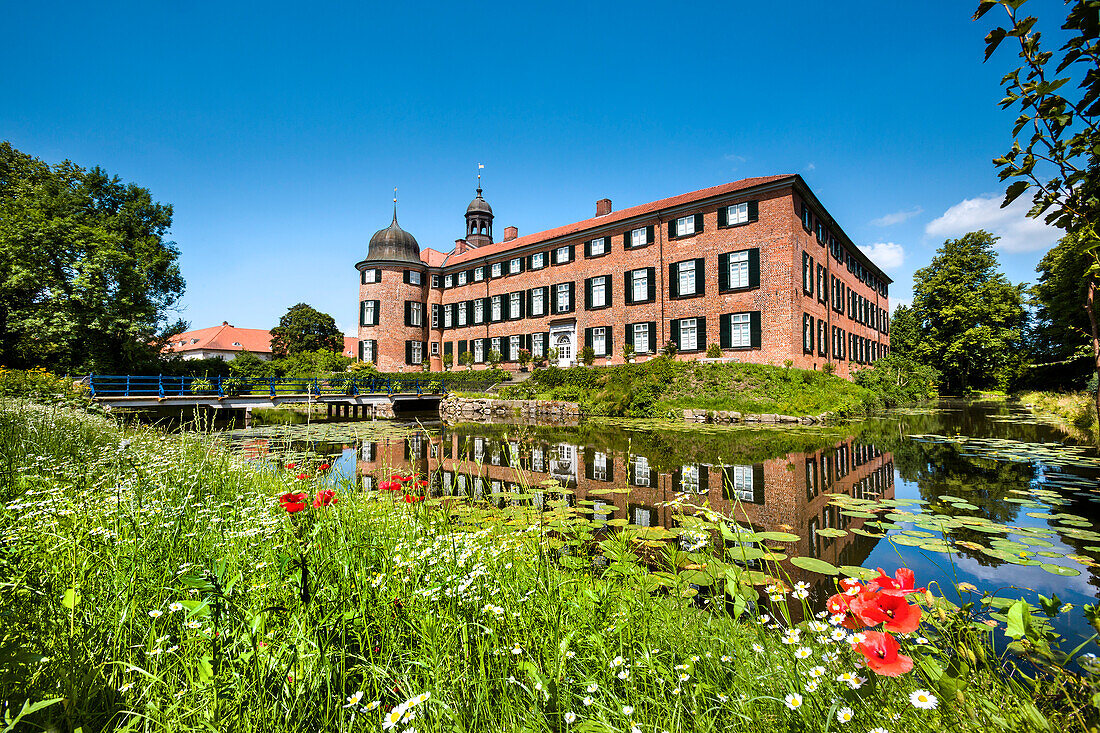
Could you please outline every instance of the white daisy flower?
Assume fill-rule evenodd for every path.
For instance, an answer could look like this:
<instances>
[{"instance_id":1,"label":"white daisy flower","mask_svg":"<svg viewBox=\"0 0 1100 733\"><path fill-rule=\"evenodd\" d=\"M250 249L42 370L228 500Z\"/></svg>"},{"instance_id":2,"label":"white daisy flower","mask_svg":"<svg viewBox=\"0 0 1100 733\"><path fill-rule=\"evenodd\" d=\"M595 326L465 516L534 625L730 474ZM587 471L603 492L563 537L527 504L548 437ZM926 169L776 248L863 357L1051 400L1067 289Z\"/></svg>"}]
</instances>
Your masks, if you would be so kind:
<instances>
[{"instance_id":1,"label":"white daisy flower","mask_svg":"<svg viewBox=\"0 0 1100 733\"><path fill-rule=\"evenodd\" d=\"M812 650L808 647L799 647L795 652L795 657L800 660L808 658L812 655Z\"/></svg>"},{"instance_id":2,"label":"white daisy flower","mask_svg":"<svg viewBox=\"0 0 1100 733\"><path fill-rule=\"evenodd\" d=\"M809 671L809 675L813 678L817 678L823 676L825 672L825 668L822 666L814 666Z\"/></svg>"},{"instance_id":3,"label":"white daisy flower","mask_svg":"<svg viewBox=\"0 0 1100 733\"><path fill-rule=\"evenodd\" d=\"M805 688L806 692L815 692L819 685L819 681L816 679L811 679L805 683Z\"/></svg>"},{"instance_id":4,"label":"white daisy flower","mask_svg":"<svg viewBox=\"0 0 1100 733\"><path fill-rule=\"evenodd\" d=\"M621 666L624 664L624 660L622 656L617 656L609 663L612 668L616 668Z\"/></svg>"},{"instance_id":5,"label":"white daisy flower","mask_svg":"<svg viewBox=\"0 0 1100 733\"><path fill-rule=\"evenodd\" d=\"M156 619L163 615L163 612L158 609L153 609L148 612L148 615L152 618Z\"/></svg>"},{"instance_id":6,"label":"white daisy flower","mask_svg":"<svg viewBox=\"0 0 1100 733\"><path fill-rule=\"evenodd\" d=\"M516 642L510 652L514 655L522 655L523 651L522 647Z\"/></svg>"},{"instance_id":7,"label":"white daisy flower","mask_svg":"<svg viewBox=\"0 0 1100 733\"><path fill-rule=\"evenodd\" d=\"M179 602L174 602L169 605L169 611L174 612L178 612L183 610L184 608L183 604Z\"/></svg>"},{"instance_id":8,"label":"white daisy flower","mask_svg":"<svg viewBox=\"0 0 1100 733\"><path fill-rule=\"evenodd\" d=\"M629 671L624 669L617 673L618 679L623 680L628 679L630 674Z\"/></svg>"},{"instance_id":9,"label":"white daisy flower","mask_svg":"<svg viewBox=\"0 0 1100 733\"><path fill-rule=\"evenodd\" d=\"M754 643L751 648L752 648L754 652L760 653L764 652L764 647L758 643Z\"/></svg>"},{"instance_id":10,"label":"white daisy flower","mask_svg":"<svg viewBox=\"0 0 1100 733\"><path fill-rule=\"evenodd\" d=\"M794 693L790 693L785 696L784 701L787 707L792 710L797 710L802 706L803 700L802 694Z\"/></svg>"},{"instance_id":11,"label":"white daisy flower","mask_svg":"<svg viewBox=\"0 0 1100 733\"><path fill-rule=\"evenodd\" d=\"M594 701L592 697L591 696L587 696L582 699L583 706L584 705L587 707L592 705Z\"/></svg>"},{"instance_id":12,"label":"white daisy flower","mask_svg":"<svg viewBox=\"0 0 1100 733\"><path fill-rule=\"evenodd\" d=\"M380 707L380 700L375 700L370 703L362 708L362 712L370 712Z\"/></svg>"},{"instance_id":13,"label":"white daisy flower","mask_svg":"<svg viewBox=\"0 0 1100 733\"><path fill-rule=\"evenodd\" d=\"M631 706L627 705L622 707L622 711L625 716L631 716L635 709Z\"/></svg>"},{"instance_id":14,"label":"white daisy flower","mask_svg":"<svg viewBox=\"0 0 1100 733\"><path fill-rule=\"evenodd\" d=\"M572 659L576 657L576 653L574 651L570 650L566 652L565 657L568 659Z\"/></svg>"},{"instance_id":15,"label":"white daisy flower","mask_svg":"<svg viewBox=\"0 0 1100 733\"><path fill-rule=\"evenodd\" d=\"M851 708L847 707L844 707L837 710L836 714L838 722L842 724L845 724L849 722L853 719L853 712Z\"/></svg>"},{"instance_id":16,"label":"white daisy flower","mask_svg":"<svg viewBox=\"0 0 1100 733\"><path fill-rule=\"evenodd\" d=\"M936 709L938 702L937 698L926 690L917 690L910 694L909 699L912 705L919 709Z\"/></svg>"},{"instance_id":17,"label":"white daisy flower","mask_svg":"<svg viewBox=\"0 0 1100 733\"><path fill-rule=\"evenodd\" d=\"M564 719L567 724L572 724L577 720L577 716L573 712L569 711L564 714Z\"/></svg>"}]
</instances>

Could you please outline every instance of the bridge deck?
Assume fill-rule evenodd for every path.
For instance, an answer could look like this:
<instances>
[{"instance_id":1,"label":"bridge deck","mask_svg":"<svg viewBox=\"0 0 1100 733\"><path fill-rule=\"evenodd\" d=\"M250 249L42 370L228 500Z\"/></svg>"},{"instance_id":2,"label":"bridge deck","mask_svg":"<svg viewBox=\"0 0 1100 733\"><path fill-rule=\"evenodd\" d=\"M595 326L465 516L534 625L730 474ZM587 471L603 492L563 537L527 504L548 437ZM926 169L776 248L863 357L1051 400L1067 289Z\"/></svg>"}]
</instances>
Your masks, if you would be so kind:
<instances>
[{"instance_id":1,"label":"bridge deck","mask_svg":"<svg viewBox=\"0 0 1100 733\"><path fill-rule=\"evenodd\" d=\"M156 395L97 395L93 398L96 402L114 407L186 407L201 406L216 409L241 409L272 406L290 403L301 403L334 404L360 406L412 402L437 402L442 398L441 394L402 393L389 394L368 394L351 396L347 395L302 393L296 394L217 396L219 395L167 395L163 397Z\"/></svg>"}]
</instances>

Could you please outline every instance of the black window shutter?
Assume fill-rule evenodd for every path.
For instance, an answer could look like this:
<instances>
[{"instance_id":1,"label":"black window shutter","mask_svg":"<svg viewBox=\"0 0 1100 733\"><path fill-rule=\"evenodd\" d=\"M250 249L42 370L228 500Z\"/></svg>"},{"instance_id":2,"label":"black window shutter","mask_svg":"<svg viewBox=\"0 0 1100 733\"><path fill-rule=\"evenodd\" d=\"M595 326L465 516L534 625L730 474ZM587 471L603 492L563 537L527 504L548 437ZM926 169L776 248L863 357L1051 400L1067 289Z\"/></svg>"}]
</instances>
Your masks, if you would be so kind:
<instances>
[{"instance_id":1,"label":"black window shutter","mask_svg":"<svg viewBox=\"0 0 1100 733\"><path fill-rule=\"evenodd\" d=\"M760 287L760 252L759 248L753 248L748 251L748 265L749 287Z\"/></svg>"},{"instance_id":2,"label":"black window shutter","mask_svg":"<svg viewBox=\"0 0 1100 733\"><path fill-rule=\"evenodd\" d=\"M679 296L679 286L678 269L679 263L673 263L669 265L669 295L674 298Z\"/></svg>"},{"instance_id":3,"label":"black window shutter","mask_svg":"<svg viewBox=\"0 0 1100 733\"><path fill-rule=\"evenodd\" d=\"M604 276L605 306L611 306L613 302L613 281L612 276L609 274Z\"/></svg>"},{"instance_id":4,"label":"black window shutter","mask_svg":"<svg viewBox=\"0 0 1100 733\"><path fill-rule=\"evenodd\" d=\"M588 258L592 256L591 247L592 243L591 240L586 240L583 245L584 249L584 257Z\"/></svg>"},{"instance_id":5,"label":"black window shutter","mask_svg":"<svg viewBox=\"0 0 1100 733\"><path fill-rule=\"evenodd\" d=\"M694 229L696 234L704 230L704 217L702 213L698 213L694 215Z\"/></svg>"},{"instance_id":6,"label":"black window shutter","mask_svg":"<svg viewBox=\"0 0 1100 733\"><path fill-rule=\"evenodd\" d=\"M655 268L647 268L647 301L651 302L655 300L656 289L655 274Z\"/></svg>"},{"instance_id":7,"label":"black window shutter","mask_svg":"<svg viewBox=\"0 0 1100 733\"><path fill-rule=\"evenodd\" d=\"M379 325L380 314L381 308L380 309L381 300L374 300L374 316L372 325Z\"/></svg>"},{"instance_id":8,"label":"black window shutter","mask_svg":"<svg viewBox=\"0 0 1100 733\"><path fill-rule=\"evenodd\" d=\"M592 305L591 291L592 289L592 280L593 279L589 278L584 281L585 287L585 309L587 310L591 309Z\"/></svg>"},{"instance_id":9,"label":"black window shutter","mask_svg":"<svg viewBox=\"0 0 1100 733\"><path fill-rule=\"evenodd\" d=\"M568 295L569 307L567 312L573 312L575 309L575 282L568 282Z\"/></svg>"},{"instance_id":10,"label":"black window shutter","mask_svg":"<svg viewBox=\"0 0 1100 733\"><path fill-rule=\"evenodd\" d=\"M730 253L719 254L719 271L718 275L719 285L719 290L724 291L730 289L729 276L729 265ZM750 268L751 271L751 263Z\"/></svg>"},{"instance_id":11,"label":"black window shutter","mask_svg":"<svg viewBox=\"0 0 1100 733\"><path fill-rule=\"evenodd\" d=\"M519 316L520 320L526 316L525 304L524 291L518 291L519 299Z\"/></svg>"},{"instance_id":12,"label":"black window shutter","mask_svg":"<svg viewBox=\"0 0 1100 733\"><path fill-rule=\"evenodd\" d=\"M533 295L534 289L530 289L526 291L525 297L527 304L527 312L530 314L533 310Z\"/></svg>"},{"instance_id":13,"label":"black window shutter","mask_svg":"<svg viewBox=\"0 0 1100 733\"><path fill-rule=\"evenodd\" d=\"M629 270L624 273L624 281L625 285L624 292L624 303L628 305L633 304L632 293L632 271Z\"/></svg>"},{"instance_id":14,"label":"black window shutter","mask_svg":"<svg viewBox=\"0 0 1100 733\"><path fill-rule=\"evenodd\" d=\"M585 328L584 332L585 348L591 348L593 344L593 339L592 328Z\"/></svg>"},{"instance_id":15,"label":"black window shutter","mask_svg":"<svg viewBox=\"0 0 1100 733\"><path fill-rule=\"evenodd\" d=\"M458 343L458 356L461 357L463 353L465 353L470 349L468 348L469 342L466 340L460 340Z\"/></svg>"},{"instance_id":16,"label":"black window shutter","mask_svg":"<svg viewBox=\"0 0 1100 733\"><path fill-rule=\"evenodd\" d=\"M546 357L551 347L550 340L550 335L549 331L545 331L547 332L543 332L543 356Z\"/></svg>"},{"instance_id":17,"label":"black window shutter","mask_svg":"<svg viewBox=\"0 0 1100 733\"><path fill-rule=\"evenodd\" d=\"M568 262L572 262L575 261L575 253L576 245L569 245L569 251Z\"/></svg>"},{"instance_id":18,"label":"black window shutter","mask_svg":"<svg viewBox=\"0 0 1100 733\"><path fill-rule=\"evenodd\" d=\"M760 311L750 311L750 345L757 348L761 346L761 316Z\"/></svg>"},{"instance_id":19,"label":"black window shutter","mask_svg":"<svg viewBox=\"0 0 1100 733\"><path fill-rule=\"evenodd\" d=\"M411 274L409 270L403 270L403 283L408 284L410 283L410 278Z\"/></svg>"},{"instance_id":20,"label":"black window shutter","mask_svg":"<svg viewBox=\"0 0 1100 733\"><path fill-rule=\"evenodd\" d=\"M408 366L412 364L412 341L405 341L405 362Z\"/></svg>"},{"instance_id":21,"label":"black window shutter","mask_svg":"<svg viewBox=\"0 0 1100 733\"><path fill-rule=\"evenodd\" d=\"M378 347L377 340L368 340L371 345L372 359L376 363L378 359Z\"/></svg>"},{"instance_id":22,"label":"black window shutter","mask_svg":"<svg viewBox=\"0 0 1100 733\"><path fill-rule=\"evenodd\" d=\"M605 329L605 356L610 356L613 352L612 326L606 326Z\"/></svg>"},{"instance_id":23,"label":"black window shutter","mask_svg":"<svg viewBox=\"0 0 1100 733\"><path fill-rule=\"evenodd\" d=\"M699 464L698 468L699 486L701 491L709 493L709 477L708 466Z\"/></svg>"},{"instance_id":24,"label":"black window shutter","mask_svg":"<svg viewBox=\"0 0 1100 733\"><path fill-rule=\"evenodd\" d=\"M632 244L631 230L629 230L623 233L623 243L624 249L630 249Z\"/></svg>"},{"instance_id":25,"label":"black window shutter","mask_svg":"<svg viewBox=\"0 0 1100 733\"><path fill-rule=\"evenodd\" d=\"M668 222L668 237L670 240L676 238L676 220L674 219Z\"/></svg>"},{"instance_id":26,"label":"black window shutter","mask_svg":"<svg viewBox=\"0 0 1100 733\"><path fill-rule=\"evenodd\" d=\"M526 269L526 265L525 258L520 258L519 266L520 264L519 272L523 273Z\"/></svg>"},{"instance_id":27,"label":"black window shutter","mask_svg":"<svg viewBox=\"0 0 1100 733\"><path fill-rule=\"evenodd\" d=\"M718 228L725 228L728 224L728 206L723 206L718 209L717 214L717 222Z\"/></svg>"},{"instance_id":28,"label":"black window shutter","mask_svg":"<svg viewBox=\"0 0 1100 733\"><path fill-rule=\"evenodd\" d=\"M720 334L719 344L722 349L732 348L732 336L730 330L732 314L722 314L719 316Z\"/></svg>"},{"instance_id":29,"label":"black window shutter","mask_svg":"<svg viewBox=\"0 0 1100 733\"><path fill-rule=\"evenodd\" d=\"M696 319L697 331L697 349L705 351L708 344L706 324L706 317L699 317Z\"/></svg>"},{"instance_id":30,"label":"black window shutter","mask_svg":"<svg viewBox=\"0 0 1100 733\"><path fill-rule=\"evenodd\" d=\"M366 301L361 301L360 314L360 325L363 326L370 325L365 322L366 311Z\"/></svg>"},{"instance_id":31,"label":"black window shutter","mask_svg":"<svg viewBox=\"0 0 1100 733\"><path fill-rule=\"evenodd\" d=\"M705 294L706 289L705 264L705 258L695 258L695 265L696 293L700 295Z\"/></svg>"},{"instance_id":32,"label":"black window shutter","mask_svg":"<svg viewBox=\"0 0 1100 733\"><path fill-rule=\"evenodd\" d=\"M673 319L670 323L670 340L675 344L679 350L681 345L680 330L680 326L681 322L680 319Z\"/></svg>"},{"instance_id":33,"label":"black window shutter","mask_svg":"<svg viewBox=\"0 0 1100 733\"><path fill-rule=\"evenodd\" d=\"M758 221L758 201L753 200L748 202L748 222L754 222Z\"/></svg>"},{"instance_id":34,"label":"black window shutter","mask_svg":"<svg viewBox=\"0 0 1100 733\"><path fill-rule=\"evenodd\" d=\"M657 353L660 346L657 343L657 335L656 322L650 322L647 323L651 353Z\"/></svg>"},{"instance_id":35,"label":"black window shutter","mask_svg":"<svg viewBox=\"0 0 1100 733\"><path fill-rule=\"evenodd\" d=\"M633 348L634 344L634 333L633 324L626 324L625 328L624 343L632 348Z\"/></svg>"},{"instance_id":36,"label":"black window shutter","mask_svg":"<svg viewBox=\"0 0 1100 733\"><path fill-rule=\"evenodd\" d=\"M647 233L646 236L646 243L649 244L655 242L655 229L653 225L648 225L646 228Z\"/></svg>"},{"instance_id":37,"label":"black window shutter","mask_svg":"<svg viewBox=\"0 0 1100 733\"><path fill-rule=\"evenodd\" d=\"M406 327L411 326L411 301L404 301L404 323Z\"/></svg>"},{"instance_id":38,"label":"black window shutter","mask_svg":"<svg viewBox=\"0 0 1100 733\"><path fill-rule=\"evenodd\" d=\"M445 355L448 354L452 354L454 345L453 342L445 341L443 351Z\"/></svg>"}]
</instances>

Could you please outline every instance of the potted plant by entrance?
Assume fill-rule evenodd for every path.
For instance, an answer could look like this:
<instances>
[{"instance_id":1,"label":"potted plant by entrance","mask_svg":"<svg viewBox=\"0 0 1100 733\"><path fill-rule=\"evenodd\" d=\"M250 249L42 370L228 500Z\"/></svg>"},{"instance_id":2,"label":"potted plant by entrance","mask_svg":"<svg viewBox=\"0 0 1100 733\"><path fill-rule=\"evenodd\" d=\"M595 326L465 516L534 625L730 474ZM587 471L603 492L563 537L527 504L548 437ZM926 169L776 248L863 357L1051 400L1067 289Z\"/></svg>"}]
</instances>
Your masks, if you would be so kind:
<instances>
[{"instance_id":1,"label":"potted plant by entrance","mask_svg":"<svg viewBox=\"0 0 1100 733\"><path fill-rule=\"evenodd\" d=\"M467 350L462 352L459 356L459 360L460 364L466 366L468 370L472 370L474 361L473 353Z\"/></svg>"},{"instance_id":2,"label":"potted plant by entrance","mask_svg":"<svg viewBox=\"0 0 1100 733\"><path fill-rule=\"evenodd\" d=\"M531 352L526 349L520 349L518 353L518 361L520 365L521 371L526 372L532 359Z\"/></svg>"},{"instance_id":3,"label":"potted plant by entrance","mask_svg":"<svg viewBox=\"0 0 1100 733\"><path fill-rule=\"evenodd\" d=\"M449 371L453 365L454 359L453 353L444 353L442 357L442 361L443 365L445 371Z\"/></svg>"},{"instance_id":4,"label":"potted plant by entrance","mask_svg":"<svg viewBox=\"0 0 1100 733\"><path fill-rule=\"evenodd\" d=\"M706 353L707 358L721 358L722 354L721 348L719 344L715 343L712 343L708 345Z\"/></svg>"},{"instance_id":5,"label":"potted plant by entrance","mask_svg":"<svg viewBox=\"0 0 1100 733\"><path fill-rule=\"evenodd\" d=\"M582 362L585 366L590 367L593 365L595 358L595 352L593 347L589 346L585 346L581 351L580 356Z\"/></svg>"},{"instance_id":6,"label":"potted plant by entrance","mask_svg":"<svg viewBox=\"0 0 1100 733\"><path fill-rule=\"evenodd\" d=\"M494 349L489 352L487 356L487 360L492 368L497 368L501 361L502 355L499 351Z\"/></svg>"},{"instance_id":7,"label":"potted plant by entrance","mask_svg":"<svg viewBox=\"0 0 1100 733\"><path fill-rule=\"evenodd\" d=\"M623 358L626 363L634 363L635 359L635 350L633 344L625 344L623 348Z\"/></svg>"}]
</instances>

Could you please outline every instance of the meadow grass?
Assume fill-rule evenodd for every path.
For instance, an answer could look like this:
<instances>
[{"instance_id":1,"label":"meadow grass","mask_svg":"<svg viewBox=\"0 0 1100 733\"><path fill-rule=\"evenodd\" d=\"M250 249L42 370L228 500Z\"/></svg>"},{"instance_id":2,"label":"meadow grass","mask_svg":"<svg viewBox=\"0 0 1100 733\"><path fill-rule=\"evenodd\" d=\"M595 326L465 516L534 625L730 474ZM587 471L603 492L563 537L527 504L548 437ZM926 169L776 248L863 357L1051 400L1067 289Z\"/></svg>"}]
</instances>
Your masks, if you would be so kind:
<instances>
[{"instance_id":1,"label":"meadow grass","mask_svg":"<svg viewBox=\"0 0 1100 733\"><path fill-rule=\"evenodd\" d=\"M658 567L639 563L638 536L563 525L564 503L545 514L530 507L456 503L451 497L405 502L403 491L364 492L349 484L335 484L337 503L287 514L278 497L332 485L318 466L248 463L229 454L210 436L120 427L109 419L70 408L0 400L0 700L5 724L14 729L185 731L635 731L987 731L1085 727L1073 711L1054 700L1040 710L997 661L973 669L965 689L945 698L918 669L901 677L880 677L859 665L847 631L810 612L801 588L774 583L755 607L744 607L745 588L732 582L740 607L722 593L704 599L688 581L709 566L705 532L687 545L647 543ZM901 639L905 653L948 664L956 651L929 624ZM586 554L596 545L611 565L596 573Z\"/></svg>"}]
</instances>

